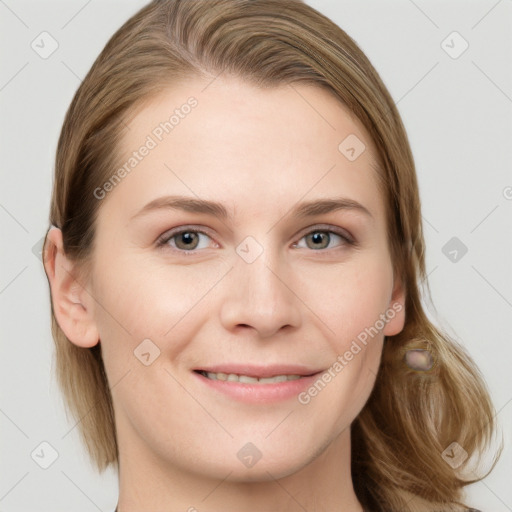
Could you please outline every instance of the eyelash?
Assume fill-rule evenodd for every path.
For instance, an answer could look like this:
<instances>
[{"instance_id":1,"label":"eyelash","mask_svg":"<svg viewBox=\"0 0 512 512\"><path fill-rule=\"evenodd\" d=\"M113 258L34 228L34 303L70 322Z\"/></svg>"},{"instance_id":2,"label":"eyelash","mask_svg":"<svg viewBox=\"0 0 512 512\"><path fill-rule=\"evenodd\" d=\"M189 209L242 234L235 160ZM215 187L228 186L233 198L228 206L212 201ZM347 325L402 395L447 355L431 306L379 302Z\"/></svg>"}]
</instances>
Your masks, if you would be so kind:
<instances>
[{"instance_id":1,"label":"eyelash","mask_svg":"<svg viewBox=\"0 0 512 512\"><path fill-rule=\"evenodd\" d=\"M189 250L180 249L170 246L168 242L175 237L185 233L198 233L211 237L206 231L189 226L184 226L165 233L159 237L156 244L158 248L171 250L178 253L190 256L200 251L195 249ZM344 245L351 246L357 246L356 241L348 235L345 231L331 228L324 228L317 226L315 228L303 234L299 240L299 241L311 234L316 233L323 233L334 234L338 236L342 239L341 245L329 250L341 249ZM325 252L330 249L310 249L311 251L318 252Z\"/></svg>"}]
</instances>

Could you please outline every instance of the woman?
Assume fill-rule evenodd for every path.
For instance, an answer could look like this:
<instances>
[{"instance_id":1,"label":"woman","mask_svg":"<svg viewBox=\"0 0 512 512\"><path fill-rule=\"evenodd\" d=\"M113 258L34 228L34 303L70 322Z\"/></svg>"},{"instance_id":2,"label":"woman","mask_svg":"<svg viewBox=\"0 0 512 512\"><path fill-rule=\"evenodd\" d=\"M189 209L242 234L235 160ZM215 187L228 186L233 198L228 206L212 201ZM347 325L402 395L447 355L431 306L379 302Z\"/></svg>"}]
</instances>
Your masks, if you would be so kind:
<instances>
[{"instance_id":1,"label":"woman","mask_svg":"<svg viewBox=\"0 0 512 512\"><path fill-rule=\"evenodd\" d=\"M55 183L44 260L52 296L52 314L59 381L92 458L100 471L112 463L119 468L119 512L146 510L294 511L298 510L391 511L467 510L462 487L481 478L468 471L469 462L486 449L494 430L494 411L486 387L469 355L432 324L421 307L420 284L426 281L419 195L412 155L398 111L374 68L345 31L299 0L169 0L152 2L130 19L109 41L81 85L67 113L57 151Z\"/></svg>"}]
</instances>

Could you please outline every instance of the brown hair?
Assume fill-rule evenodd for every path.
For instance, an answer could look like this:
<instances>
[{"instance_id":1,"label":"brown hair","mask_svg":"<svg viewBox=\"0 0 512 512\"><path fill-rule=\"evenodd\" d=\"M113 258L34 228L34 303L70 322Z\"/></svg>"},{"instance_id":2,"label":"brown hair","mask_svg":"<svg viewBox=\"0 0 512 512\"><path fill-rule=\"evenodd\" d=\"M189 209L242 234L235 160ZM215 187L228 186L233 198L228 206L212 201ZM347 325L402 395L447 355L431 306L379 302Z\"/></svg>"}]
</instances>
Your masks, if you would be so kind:
<instances>
[{"instance_id":1,"label":"brown hair","mask_svg":"<svg viewBox=\"0 0 512 512\"><path fill-rule=\"evenodd\" d=\"M154 0L129 19L108 42L80 86L68 110L58 144L50 222L62 229L64 249L68 257L79 263L87 263L93 251L95 218L101 205L93 191L111 177L118 163L117 149L124 132L123 118L158 92L183 79L198 77L212 79L220 73L230 73L263 88L298 82L328 89L356 115L371 136L379 162L379 183L386 202L388 235L395 271L406 286L406 322L402 333L385 339L381 365L372 395L352 425L352 473L356 494L367 510L386 511L432 510L432 504L447 510L461 506L462 487L483 477L465 481L459 471L488 447L495 429L494 411L484 380L463 347L436 328L426 316L421 303L421 284L427 286L419 194L413 159L405 130L394 102L377 73L357 44L337 25L301 0ZM81 348L69 342L52 314L58 380L92 458L100 471L119 460L111 396L102 360L100 343L92 348ZM436 362L429 371L414 371L403 362L406 349L427 347ZM455 441L471 456L456 472L441 456L444 450Z\"/></svg>"}]
</instances>

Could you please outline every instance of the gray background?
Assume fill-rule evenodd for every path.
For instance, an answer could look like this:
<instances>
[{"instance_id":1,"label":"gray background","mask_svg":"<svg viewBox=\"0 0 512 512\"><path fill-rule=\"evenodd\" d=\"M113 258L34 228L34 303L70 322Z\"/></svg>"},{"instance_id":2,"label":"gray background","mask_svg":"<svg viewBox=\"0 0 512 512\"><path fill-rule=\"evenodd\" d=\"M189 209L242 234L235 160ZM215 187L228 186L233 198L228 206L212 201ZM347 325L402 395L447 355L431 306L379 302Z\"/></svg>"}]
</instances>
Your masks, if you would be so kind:
<instances>
[{"instance_id":1,"label":"gray background","mask_svg":"<svg viewBox=\"0 0 512 512\"><path fill-rule=\"evenodd\" d=\"M512 357L512 242L512 67L512 0L447 1L407 0L380 1L308 0L310 4L331 18L354 38L373 62L397 103L410 137L417 165L427 243L427 263L434 306L428 304L430 316L466 346L486 378L494 400L505 441L505 450L491 477L468 488L472 505L487 512L512 511L511 457L512 403L510 364ZM64 114L78 85L112 33L145 2L85 0L36 2L0 0L0 33L2 53L0 74L1 150L0 226L2 239L0 281L1 340L0 459L0 511L112 511L117 501L117 479L114 473L95 474L80 443L73 418L67 418L53 376L53 343L50 332L49 295L42 265L37 255L47 223L55 148ZM31 46L32 42L51 50L51 39L39 35L46 30L59 45L53 54L43 59ZM51 462L51 449L38 446L45 440L58 452L58 459L46 470L37 465ZM460 56L466 40L470 47Z\"/></svg>"}]
</instances>

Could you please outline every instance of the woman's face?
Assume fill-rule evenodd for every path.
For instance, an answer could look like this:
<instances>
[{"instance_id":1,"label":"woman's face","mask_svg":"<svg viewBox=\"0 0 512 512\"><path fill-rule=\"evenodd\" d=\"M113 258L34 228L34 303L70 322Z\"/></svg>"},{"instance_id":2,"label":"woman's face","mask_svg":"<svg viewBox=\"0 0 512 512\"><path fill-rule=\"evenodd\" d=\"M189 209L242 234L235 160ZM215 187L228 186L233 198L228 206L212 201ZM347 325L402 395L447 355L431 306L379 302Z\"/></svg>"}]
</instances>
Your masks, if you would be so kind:
<instances>
[{"instance_id":1,"label":"woman's face","mask_svg":"<svg viewBox=\"0 0 512 512\"><path fill-rule=\"evenodd\" d=\"M378 371L384 336L396 334L403 328L403 293L394 278L387 240L385 205L377 187L374 148L363 128L332 95L322 89L303 85L284 86L262 90L232 77L215 79L211 85L195 79L166 91L135 114L123 134L119 172L96 193L101 202L88 290L95 301L89 312L100 339L106 370L112 390L121 453L187 472L243 480L263 480L293 474L324 452L332 452L369 397Z\"/></svg>"}]
</instances>

